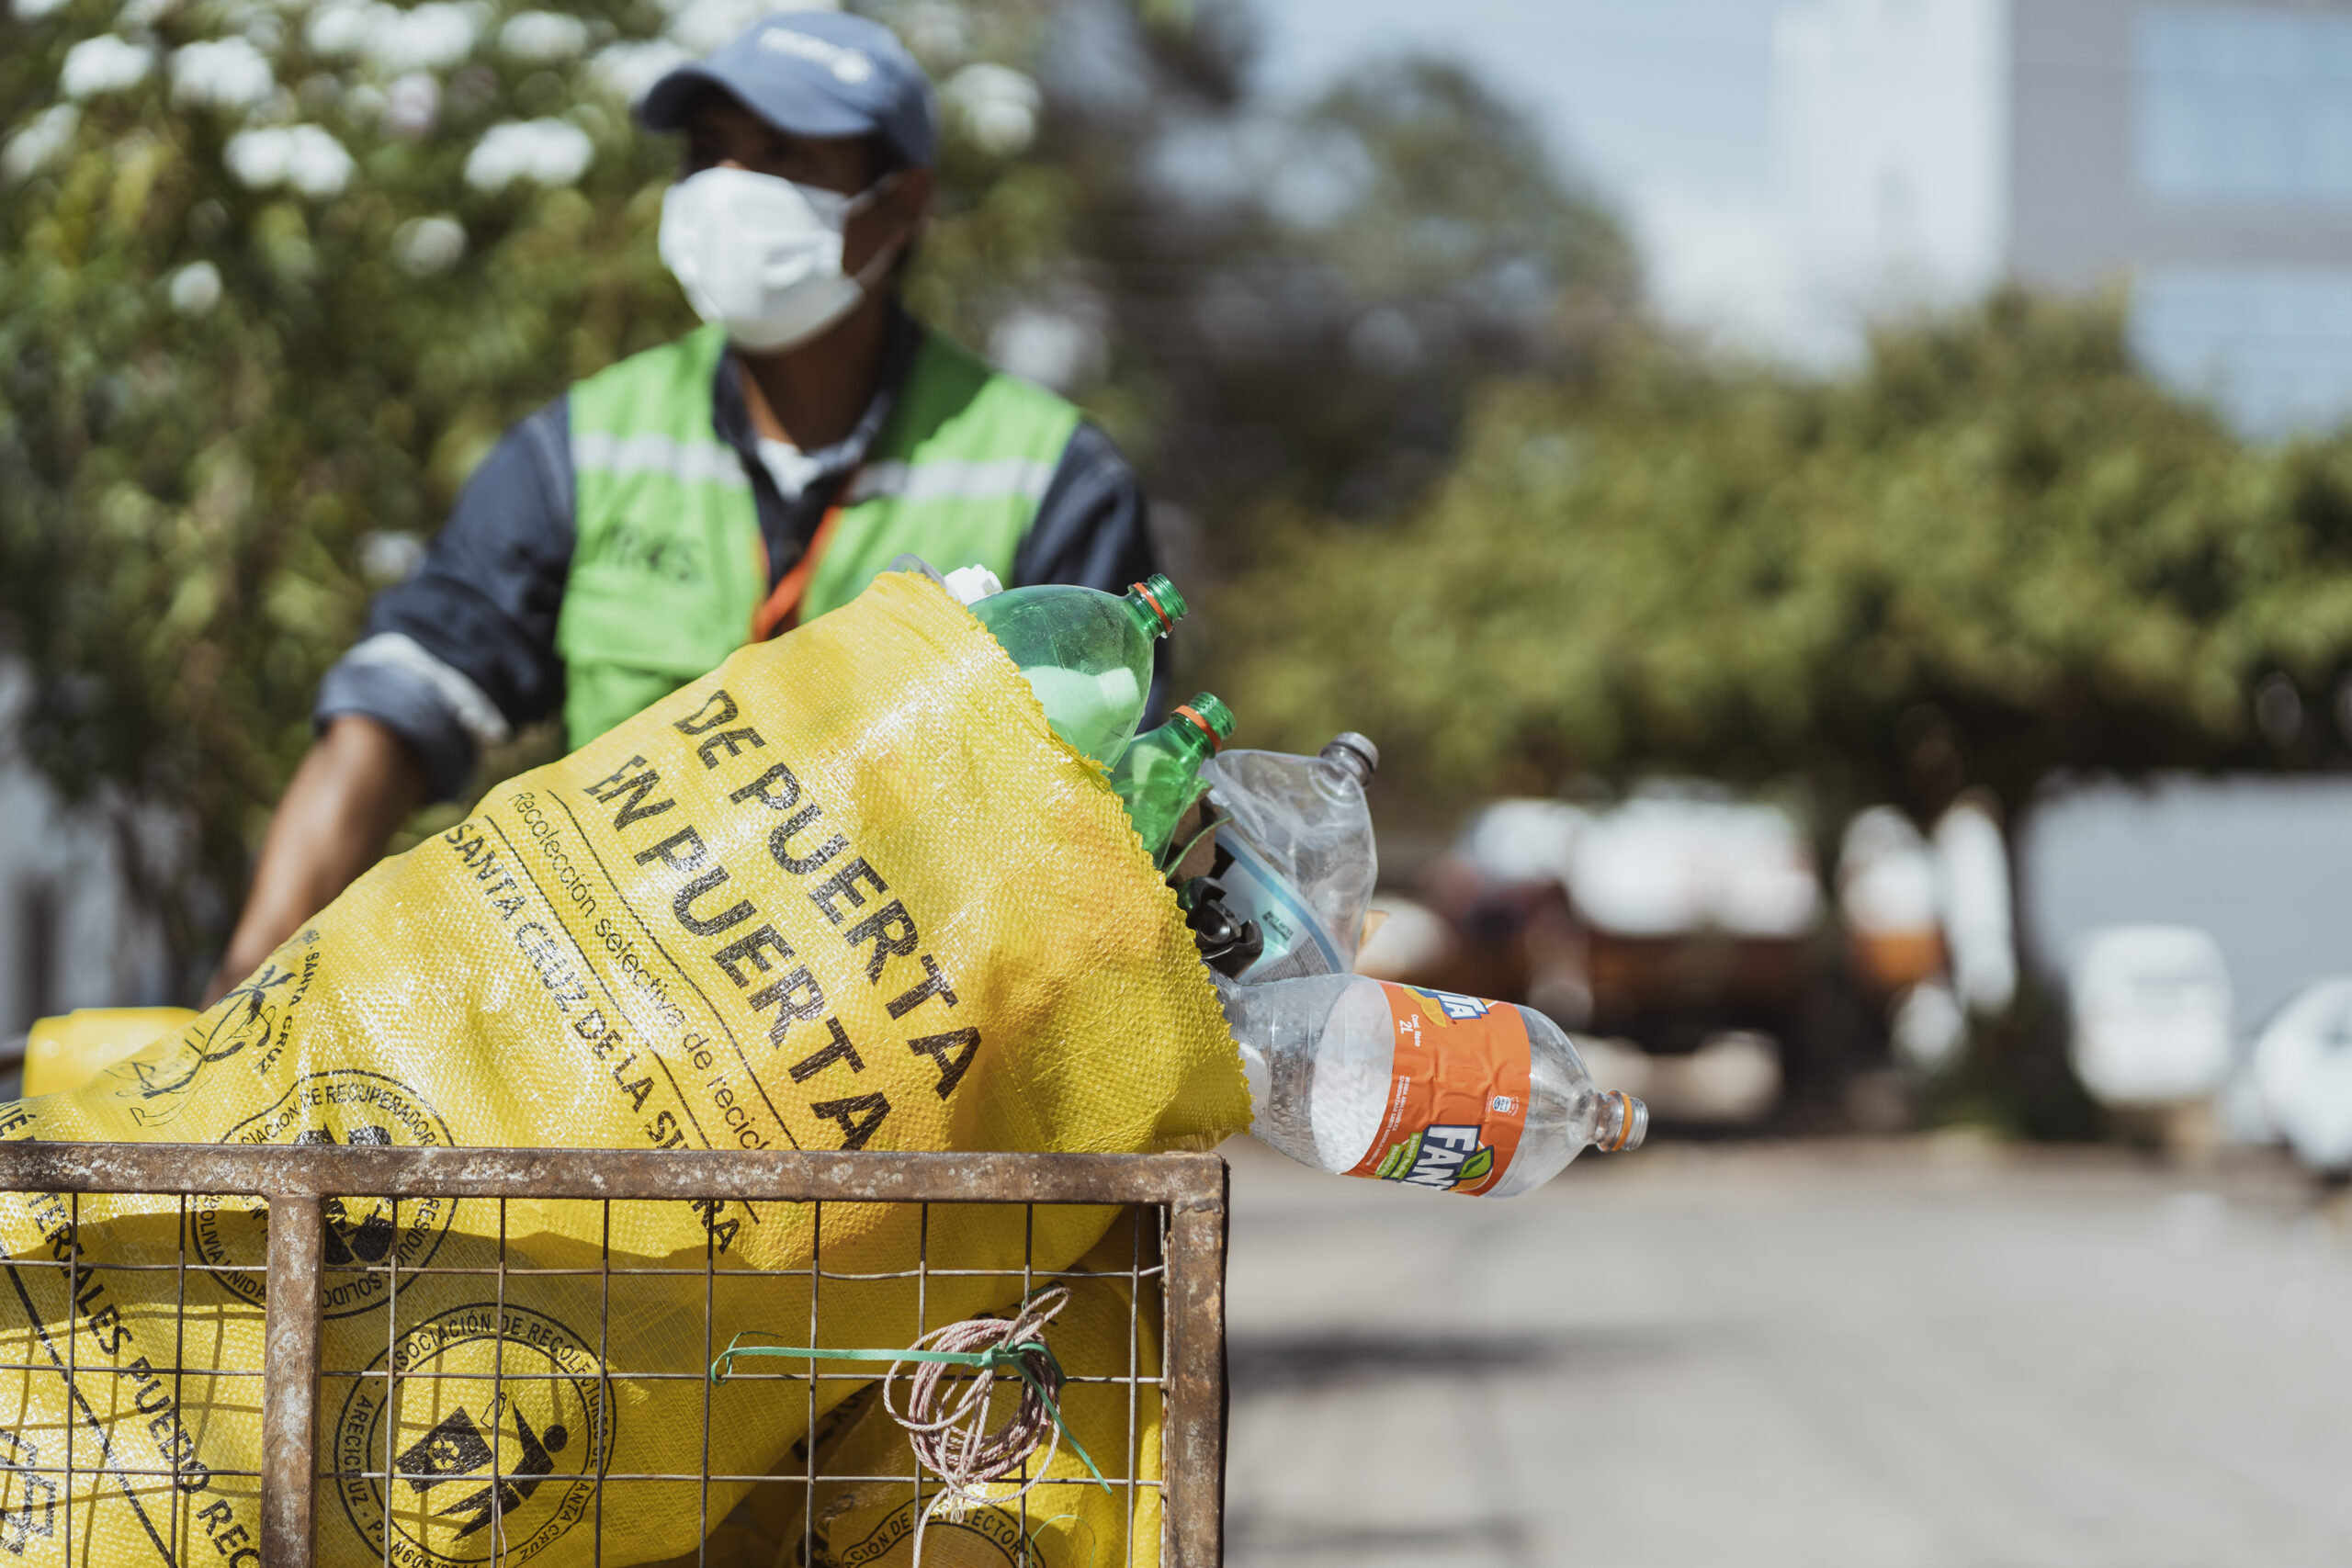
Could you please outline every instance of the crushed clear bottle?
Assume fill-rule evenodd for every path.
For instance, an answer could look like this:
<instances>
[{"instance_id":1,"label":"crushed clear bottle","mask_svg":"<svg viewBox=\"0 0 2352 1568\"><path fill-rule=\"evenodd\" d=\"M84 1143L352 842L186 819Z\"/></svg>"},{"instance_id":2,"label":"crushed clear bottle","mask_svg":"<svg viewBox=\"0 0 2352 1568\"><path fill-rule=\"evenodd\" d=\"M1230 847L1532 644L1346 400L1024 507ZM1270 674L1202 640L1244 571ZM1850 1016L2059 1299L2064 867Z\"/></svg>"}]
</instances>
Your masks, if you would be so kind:
<instances>
[{"instance_id":1,"label":"crushed clear bottle","mask_svg":"<svg viewBox=\"0 0 2352 1568\"><path fill-rule=\"evenodd\" d=\"M1348 732L1338 737L1313 758L1261 750L1227 750L1202 768L1218 818L1216 874L1236 916L1257 922L1264 935L1264 953L1242 977L1252 984L1351 970L1377 876L1377 853L1365 791L1378 762L1378 748L1363 735Z\"/></svg>"}]
</instances>

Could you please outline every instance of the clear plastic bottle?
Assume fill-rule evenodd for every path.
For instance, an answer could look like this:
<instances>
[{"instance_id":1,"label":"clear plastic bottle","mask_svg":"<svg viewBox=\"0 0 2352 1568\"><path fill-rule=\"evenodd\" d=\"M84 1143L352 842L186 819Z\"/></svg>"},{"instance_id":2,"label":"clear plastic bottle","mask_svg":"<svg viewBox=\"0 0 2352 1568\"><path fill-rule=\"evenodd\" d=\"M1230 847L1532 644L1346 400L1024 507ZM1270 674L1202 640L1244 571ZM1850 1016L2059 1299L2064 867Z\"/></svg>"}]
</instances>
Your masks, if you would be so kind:
<instances>
[{"instance_id":1,"label":"clear plastic bottle","mask_svg":"<svg viewBox=\"0 0 2352 1568\"><path fill-rule=\"evenodd\" d=\"M1513 1197L1542 1185L1588 1146L1611 1152L1639 1147L1647 1131L1647 1111L1639 1100L1596 1087L1567 1036L1542 1014L1510 1004L1336 974L1251 986L1216 981L1229 1024L1240 1045L1252 1100L1254 1134L1287 1156L1318 1169L1482 1196Z\"/></svg>"},{"instance_id":2,"label":"clear plastic bottle","mask_svg":"<svg viewBox=\"0 0 2352 1568\"><path fill-rule=\"evenodd\" d=\"M1227 751L1203 766L1216 811L1228 819L1217 828L1216 876L1236 916L1256 921L1265 935L1264 953L1242 978L1256 984L1311 975L1348 973L1353 963L1377 872L1377 856L1365 791L1379 760L1377 747L1363 735L1348 732L1333 739L1316 758L1248 750Z\"/></svg>"},{"instance_id":3,"label":"clear plastic bottle","mask_svg":"<svg viewBox=\"0 0 2352 1568\"><path fill-rule=\"evenodd\" d=\"M1108 767L1131 739L1143 714L1152 673L1153 644L1186 614L1186 604L1167 577L1157 574L1120 596L1070 584L1044 584L1010 590L979 599L968 607L1006 650L1037 694L1056 732L1079 751Z\"/></svg>"},{"instance_id":4,"label":"clear plastic bottle","mask_svg":"<svg viewBox=\"0 0 2352 1568\"><path fill-rule=\"evenodd\" d=\"M1176 825L1206 786L1199 777L1201 768L1235 728L1233 714L1215 694L1203 691L1180 706L1167 722L1136 739L1121 752L1108 781L1125 805L1135 829L1155 864L1161 864Z\"/></svg>"}]
</instances>

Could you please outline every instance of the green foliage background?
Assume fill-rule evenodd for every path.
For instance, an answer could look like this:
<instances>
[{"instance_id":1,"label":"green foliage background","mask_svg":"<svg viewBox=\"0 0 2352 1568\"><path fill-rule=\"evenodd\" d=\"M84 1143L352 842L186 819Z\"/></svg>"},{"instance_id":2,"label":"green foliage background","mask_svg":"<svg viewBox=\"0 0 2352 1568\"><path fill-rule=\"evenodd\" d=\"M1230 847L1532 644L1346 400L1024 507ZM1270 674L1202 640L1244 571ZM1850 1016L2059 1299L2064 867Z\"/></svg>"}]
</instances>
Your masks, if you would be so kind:
<instances>
[{"instance_id":1,"label":"green foliage background","mask_svg":"<svg viewBox=\"0 0 2352 1568\"><path fill-rule=\"evenodd\" d=\"M2011 294L1965 314L1881 335L1862 373L1821 383L1702 360L1645 338L1620 340L1593 380L1492 386L1467 423L1460 460L1422 505L1393 527L1363 530L1297 516L1267 559L1218 606L1231 651L1225 692L1261 739L1308 746L1346 724L1375 733L1422 798L1455 804L1494 788L1548 793L1571 775L1690 772L1749 782L1800 778L1832 831L1852 807L1888 800L1930 814L1970 785L1990 787L2014 809L2056 770L2305 766L2343 759L2332 712L2352 660L2352 436L2251 446L2133 367L2120 300L2064 304ZM2256 725L2255 694L2266 686L2275 722Z\"/></svg>"},{"instance_id":2,"label":"green foliage background","mask_svg":"<svg viewBox=\"0 0 2352 1568\"><path fill-rule=\"evenodd\" d=\"M469 138L394 141L337 110L362 73L311 58L289 30L275 62L358 158L357 175L332 199L247 189L224 172L222 117L175 110L162 79L85 104L77 134L52 164L7 193L0 265L0 360L8 377L0 442L0 559L9 630L37 669L73 676L38 682L26 739L68 791L183 803L198 827L198 877L232 886L246 838L308 738L307 693L356 623L367 589L356 565L367 533L424 528L506 420L545 395L551 378L660 335L677 317L629 231L659 174L656 152L613 134L580 188L475 193L459 177ZM90 31L76 8L0 37L0 118L19 124L52 89L66 45ZM446 212L468 225L468 254L442 275L414 277L393 259L393 232L406 220ZM459 134L512 115L512 89L488 74L447 95L447 123ZM198 261L215 265L224 285L209 310L174 309L166 278ZM158 19L163 42L188 42L231 26L232 15L192 6Z\"/></svg>"},{"instance_id":3,"label":"green foliage background","mask_svg":"<svg viewBox=\"0 0 2352 1568\"><path fill-rule=\"evenodd\" d=\"M357 627L368 593L437 522L501 430L576 378L690 324L652 240L675 149L632 129L616 53L707 47L758 15L762 0L585 0L564 6L579 47L520 51L503 30L524 0L397 6L355 0L17 0L0 33L0 646L34 673L21 741L69 799L107 814L127 851L134 904L168 920L179 965L193 976L232 915L268 809L308 741L311 693ZM943 87L943 189L908 286L915 308L978 347L1012 312L1042 305L1086 326L1101 348L1066 384L1200 524L1191 560L1250 558L1263 499L1390 512L1435 472L1481 375L1561 366L1560 300L1629 295L1627 254L1605 214L1548 167L1532 133L1458 70L1398 61L1295 116L1246 101L1250 34L1230 0L864 0L906 39ZM251 186L232 174L233 137L287 127L332 137L354 164L348 181ZM466 172L485 135L517 121L568 127L594 151L583 170L478 187ZM224 105L182 90L188 48L226 40L267 62L266 91ZM60 78L78 46L145 52L140 79L69 95ZM431 20L459 40L425 62L335 39L342 33ZM1309 212L1274 199L1271 171L1334 170ZM1187 196L1166 154L1207 133L1191 165L1242 176ZM421 223L463 232L462 254L430 255L415 243ZM1375 315L1388 347L1350 357L1351 334ZM403 120L387 106L421 84L435 112ZM185 829L174 846L136 829L162 818ZM482 784L528 755L489 758Z\"/></svg>"},{"instance_id":4,"label":"green foliage background","mask_svg":"<svg viewBox=\"0 0 2352 1568\"><path fill-rule=\"evenodd\" d=\"M22 740L71 800L130 819L159 805L190 830L176 851L133 855L134 899L170 919L183 964L220 933L272 802L309 739L308 704L318 678L356 631L371 583L362 570L371 536L427 535L501 430L578 377L692 324L651 242L675 147L633 130L620 89L596 68L600 50L659 38L674 18L650 0L590 0L566 12L586 25L586 48L557 61L517 58L499 41L509 6L465 6L475 42L433 73L440 110L427 131L391 129L382 106L401 70L310 44L313 6L254 0L189 0L124 12L96 0L73 0L50 15L0 17L0 125L25 133L49 113L78 118L60 147L37 159L21 141L0 201L0 641L35 672ZM978 146L950 116L941 208L916 289L963 330L985 330L985 309L1065 243L1050 167ZM169 70L68 106L59 78L74 44L110 34L166 60L192 42L243 38L267 58L277 84L264 102L223 110L175 96ZM296 124L323 128L357 164L339 192L249 187L230 174L223 149L238 130ZM577 181L469 186L466 161L484 133L503 122L552 118L586 132L594 156ZM929 30L935 70L1035 51L1043 4L1001 4ZM405 225L437 217L463 226L463 255L438 269L404 261ZM196 310L173 303L172 282L198 263L218 271L217 299Z\"/></svg>"},{"instance_id":5,"label":"green foliage background","mask_svg":"<svg viewBox=\"0 0 2352 1568\"><path fill-rule=\"evenodd\" d=\"M1664 771L1803 783L1825 822L1877 799L1928 812L1973 784L2020 806L2054 770L2327 764L2352 649L2352 436L2252 447L2133 368L2119 299L2066 304L2017 296L1881 336L1863 371L1817 381L1693 354L1641 321L1623 235L1520 118L1457 68L1412 59L1378 62L1295 113L1250 98L1250 34L1234 0L1185 6L1118 0L870 0L943 84L943 194L908 287L916 308L978 347L1019 312L1046 310L1092 344L1065 384L1142 465L1177 565L1206 605L1184 660L1237 707L1245 743L1312 749L1340 727L1372 731L1388 750L1383 798L1433 818L1488 792ZM191 978L232 913L267 810L308 740L310 694L357 626L383 545L426 536L501 430L571 381L689 322L651 242L675 149L633 130L615 53L747 21L757 0L583 0L579 49L526 58L503 39L516 0L439 6L472 41L426 68L438 109L420 125L385 116L405 66L312 44L324 0L27 2L0 24L0 649L34 673L23 742L62 789L121 827L140 904L166 917ZM239 131L291 125L332 135L354 163L347 183L253 188L232 175L225 151ZM492 129L521 120L570 126L594 153L578 175L469 185L468 161ZM269 63L269 91L226 108L175 93L180 50L243 39ZM149 52L142 80L68 101L59 79L74 49L101 36ZM463 232L462 254L424 256L414 239L426 220ZM130 829L160 812L186 831L168 853Z\"/></svg>"}]
</instances>

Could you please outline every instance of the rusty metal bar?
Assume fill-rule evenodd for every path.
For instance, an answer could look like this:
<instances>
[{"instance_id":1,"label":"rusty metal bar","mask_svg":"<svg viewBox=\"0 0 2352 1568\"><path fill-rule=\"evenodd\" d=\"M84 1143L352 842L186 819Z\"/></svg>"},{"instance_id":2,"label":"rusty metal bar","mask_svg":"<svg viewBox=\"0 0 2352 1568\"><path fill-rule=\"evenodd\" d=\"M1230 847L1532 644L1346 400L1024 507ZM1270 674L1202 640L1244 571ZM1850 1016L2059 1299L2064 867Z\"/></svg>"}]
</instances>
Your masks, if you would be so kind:
<instances>
[{"instance_id":1,"label":"rusty metal bar","mask_svg":"<svg viewBox=\"0 0 2352 1568\"><path fill-rule=\"evenodd\" d=\"M66 1349L65 1378L69 1391L79 1387L76 1328L80 1315L81 1287L76 1275L82 1252L80 1193L73 1194L69 1213L70 1240L65 1258L66 1297L64 1305ZM64 1465L64 1498L66 1505L63 1538L63 1561L70 1566L74 1561L74 1443L76 1425L69 1416L65 1423Z\"/></svg>"},{"instance_id":2,"label":"rusty metal bar","mask_svg":"<svg viewBox=\"0 0 2352 1568\"><path fill-rule=\"evenodd\" d=\"M1216 1159L1216 1185L1171 1202L1166 1247L1162 1474L1169 1568L1216 1568L1223 1557L1223 1441L1225 1380L1224 1285L1228 1179L1222 1159Z\"/></svg>"},{"instance_id":3,"label":"rusty metal bar","mask_svg":"<svg viewBox=\"0 0 2352 1568\"><path fill-rule=\"evenodd\" d=\"M319 1196L273 1193L268 1198L266 1351L261 1501L261 1551L265 1568L300 1568L311 1561L316 1399L320 1346L319 1269L323 1246L322 1201Z\"/></svg>"},{"instance_id":4,"label":"rusty metal bar","mask_svg":"<svg viewBox=\"0 0 2352 1568\"><path fill-rule=\"evenodd\" d=\"M27 1142L0 1143L0 1190L175 1193L265 1192L288 1198L430 1192L452 1197L689 1200L714 1196L876 1202L1174 1203L1223 1191L1224 1164L1216 1155L986 1154L765 1151L534 1149L321 1145L299 1146Z\"/></svg>"}]
</instances>

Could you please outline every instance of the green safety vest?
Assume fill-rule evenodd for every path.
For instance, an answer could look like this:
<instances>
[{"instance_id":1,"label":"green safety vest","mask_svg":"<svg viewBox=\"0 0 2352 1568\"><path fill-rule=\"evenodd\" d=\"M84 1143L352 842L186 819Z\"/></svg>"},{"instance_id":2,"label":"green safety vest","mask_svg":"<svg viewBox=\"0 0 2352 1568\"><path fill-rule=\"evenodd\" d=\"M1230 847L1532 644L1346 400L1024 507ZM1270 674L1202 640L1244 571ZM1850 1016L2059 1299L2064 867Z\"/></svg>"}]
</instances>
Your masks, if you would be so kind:
<instances>
[{"instance_id":1,"label":"green safety vest","mask_svg":"<svg viewBox=\"0 0 2352 1568\"><path fill-rule=\"evenodd\" d=\"M707 325L676 342L630 357L575 385L568 394L571 450L575 478L575 547L555 637L568 682L564 714L570 746L575 749L719 663L751 638L753 614L768 593L768 568L750 481L738 454L714 430L713 385L725 335ZM1080 417L1073 406L1040 388L1001 372L926 329L891 413L842 499L842 515L809 583L798 615L803 624L853 598L899 553L915 552L943 571L977 563L1010 581L1014 557Z\"/></svg>"}]
</instances>

